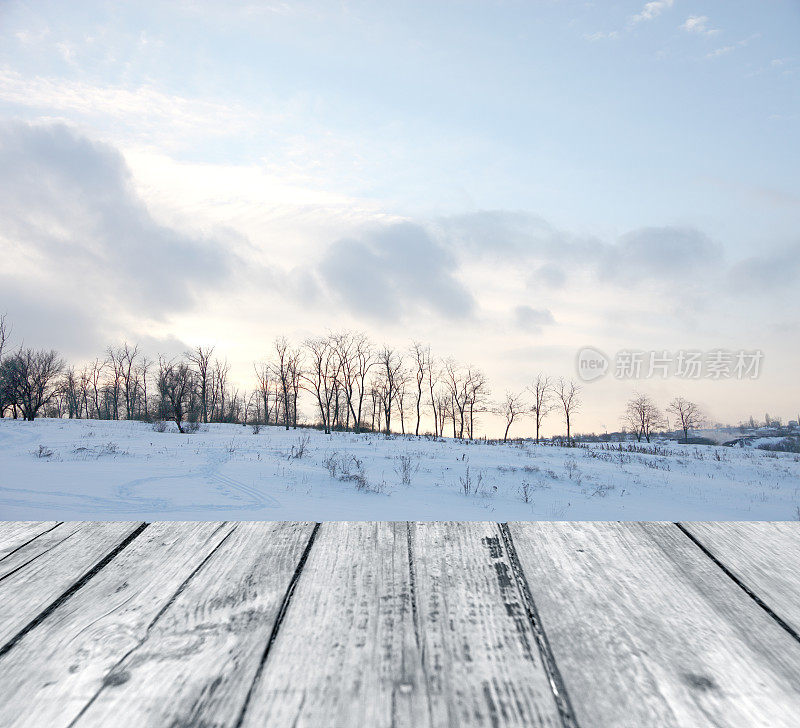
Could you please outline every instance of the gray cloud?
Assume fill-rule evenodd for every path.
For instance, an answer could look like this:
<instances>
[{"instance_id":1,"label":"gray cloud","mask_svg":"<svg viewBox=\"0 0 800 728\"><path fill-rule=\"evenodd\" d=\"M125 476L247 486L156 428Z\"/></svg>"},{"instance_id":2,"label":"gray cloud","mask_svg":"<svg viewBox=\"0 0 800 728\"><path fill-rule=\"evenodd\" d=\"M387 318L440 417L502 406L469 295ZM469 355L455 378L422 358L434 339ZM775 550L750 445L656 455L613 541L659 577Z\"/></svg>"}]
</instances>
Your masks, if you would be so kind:
<instances>
[{"instance_id":1,"label":"gray cloud","mask_svg":"<svg viewBox=\"0 0 800 728\"><path fill-rule=\"evenodd\" d=\"M553 259L568 260L596 254L605 246L596 238L576 236L555 228L542 218L528 213L511 211L491 210L440 218L431 226L443 243L453 250L481 255L515 255L530 259Z\"/></svg>"},{"instance_id":2,"label":"gray cloud","mask_svg":"<svg viewBox=\"0 0 800 728\"><path fill-rule=\"evenodd\" d=\"M541 332L543 326L554 324L555 320L551 312L547 309L535 309L527 305L520 305L515 308L513 313L515 322L518 327L531 333L537 333Z\"/></svg>"},{"instance_id":3,"label":"gray cloud","mask_svg":"<svg viewBox=\"0 0 800 728\"><path fill-rule=\"evenodd\" d=\"M0 217L4 221L0 238L25 260L24 267L13 271L16 277L44 282L50 291L61 290L90 299L98 312L123 305L153 319L190 306L198 293L225 283L231 272L233 255L214 241L193 237L156 223L133 189L130 174L120 153L111 146L90 140L61 124L39 125L16 122L0 124Z\"/></svg>"},{"instance_id":4,"label":"gray cloud","mask_svg":"<svg viewBox=\"0 0 800 728\"><path fill-rule=\"evenodd\" d=\"M352 311L365 317L386 320L397 320L415 309L432 312L451 319L461 318L471 315L475 305L472 295L454 275L457 268L456 258L434 240L422 226L411 223L399 223L366 233L357 239L351 238L339 240L328 249L317 270L319 277L326 288Z\"/></svg>"},{"instance_id":5,"label":"gray cloud","mask_svg":"<svg viewBox=\"0 0 800 728\"><path fill-rule=\"evenodd\" d=\"M554 289L559 289L564 287L567 279L566 273L561 267L554 263L546 263L535 270L531 275L529 279L529 285L532 287L542 286Z\"/></svg>"},{"instance_id":6,"label":"gray cloud","mask_svg":"<svg viewBox=\"0 0 800 728\"><path fill-rule=\"evenodd\" d=\"M691 279L722 263L723 252L721 247L697 229L686 227L648 227L633 231L622 236L617 244L605 250L597 270L603 279L627 284L639 281Z\"/></svg>"},{"instance_id":7,"label":"gray cloud","mask_svg":"<svg viewBox=\"0 0 800 728\"><path fill-rule=\"evenodd\" d=\"M793 245L767 251L761 255L750 257L735 264L729 271L729 285L733 292L742 293L767 294L778 289L783 289L789 286L796 285L800 282L800 242Z\"/></svg>"},{"instance_id":8,"label":"gray cloud","mask_svg":"<svg viewBox=\"0 0 800 728\"><path fill-rule=\"evenodd\" d=\"M566 282L566 269L581 269L593 274L600 280L627 286L639 282L691 280L713 268L721 268L724 256L722 247L697 228L675 226L645 227L628 232L611 244L594 237L576 235L555 228L540 217L520 212L487 211L440 219L433 224L433 228L448 247L457 254L501 256L526 265L536 264L529 278L529 285L562 288Z\"/></svg>"}]
</instances>

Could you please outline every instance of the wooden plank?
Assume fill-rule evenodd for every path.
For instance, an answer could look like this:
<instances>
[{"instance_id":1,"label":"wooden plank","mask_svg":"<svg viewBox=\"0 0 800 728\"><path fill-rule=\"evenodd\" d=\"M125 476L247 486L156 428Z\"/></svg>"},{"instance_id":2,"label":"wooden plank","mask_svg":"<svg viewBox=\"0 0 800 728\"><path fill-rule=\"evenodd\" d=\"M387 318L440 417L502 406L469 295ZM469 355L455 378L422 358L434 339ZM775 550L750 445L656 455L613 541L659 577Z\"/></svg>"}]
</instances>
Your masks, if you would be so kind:
<instances>
[{"instance_id":1,"label":"wooden plank","mask_svg":"<svg viewBox=\"0 0 800 728\"><path fill-rule=\"evenodd\" d=\"M0 561L0 580L4 579L9 575L25 567L77 533L85 525L80 522L64 522L54 528L46 530L33 539L28 540Z\"/></svg>"},{"instance_id":2,"label":"wooden plank","mask_svg":"<svg viewBox=\"0 0 800 728\"><path fill-rule=\"evenodd\" d=\"M55 527L59 523L55 521L47 522L40 521L26 522L18 522L0 521L0 562L4 559L11 553L34 539L41 534Z\"/></svg>"},{"instance_id":3,"label":"wooden plank","mask_svg":"<svg viewBox=\"0 0 800 728\"><path fill-rule=\"evenodd\" d=\"M509 523L519 562L577 717L580 726L659 726L795 728L800 710L800 645L673 524L565 523Z\"/></svg>"},{"instance_id":4,"label":"wooden plank","mask_svg":"<svg viewBox=\"0 0 800 728\"><path fill-rule=\"evenodd\" d=\"M144 638L104 676L98 691L73 725L81 726L235 726L260 665L288 589L314 531L314 523L261 523L239 523L146 632ZM297 665L308 671L313 664Z\"/></svg>"},{"instance_id":5,"label":"wooden plank","mask_svg":"<svg viewBox=\"0 0 800 728\"><path fill-rule=\"evenodd\" d=\"M800 522L689 522L681 524L701 545L731 573L733 577L760 600L797 634L800 634Z\"/></svg>"},{"instance_id":6,"label":"wooden plank","mask_svg":"<svg viewBox=\"0 0 800 728\"><path fill-rule=\"evenodd\" d=\"M497 523L428 523L412 525L412 543L418 627L423 658L423 672L428 678L434 724L438 726L561 726L559 710L538 644L512 571Z\"/></svg>"},{"instance_id":7,"label":"wooden plank","mask_svg":"<svg viewBox=\"0 0 800 728\"><path fill-rule=\"evenodd\" d=\"M499 540L496 524L327 523L322 526L284 620L244 714L243 726L474 726L559 726L557 708L517 591L509 577L510 567Z\"/></svg>"},{"instance_id":8,"label":"wooden plank","mask_svg":"<svg viewBox=\"0 0 800 728\"><path fill-rule=\"evenodd\" d=\"M0 655L6 649L13 638L66 592L77 585L107 556L120 546L140 528L141 524L128 522L120 523L84 523L69 536L19 569L8 574L0 582Z\"/></svg>"},{"instance_id":9,"label":"wooden plank","mask_svg":"<svg viewBox=\"0 0 800 728\"><path fill-rule=\"evenodd\" d=\"M152 624L182 586L234 528L233 524L213 523L156 523L151 525L98 574L16 643L0 660L0 725L11 727L35 725L56 727L69 725L100 690L108 673L144 640Z\"/></svg>"},{"instance_id":10,"label":"wooden plank","mask_svg":"<svg viewBox=\"0 0 800 728\"><path fill-rule=\"evenodd\" d=\"M329 523L322 524L263 670L253 688L241 726L295 726L299 727L412 725L422 727L429 725L427 686L420 669L420 659L415 637L408 549L408 532L405 523Z\"/></svg>"}]
</instances>

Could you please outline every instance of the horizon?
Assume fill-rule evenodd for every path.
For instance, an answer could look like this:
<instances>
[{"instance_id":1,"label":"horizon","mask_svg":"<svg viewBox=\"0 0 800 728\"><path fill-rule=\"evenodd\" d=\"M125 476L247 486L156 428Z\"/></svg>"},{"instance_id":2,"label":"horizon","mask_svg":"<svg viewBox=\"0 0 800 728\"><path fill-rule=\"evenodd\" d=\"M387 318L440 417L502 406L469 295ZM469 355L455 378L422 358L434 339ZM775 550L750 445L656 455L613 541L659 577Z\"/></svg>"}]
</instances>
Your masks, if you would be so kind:
<instances>
[{"instance_id":1,"label":"horizon","mask_svg":"<svg viewBox=\"0 0 800 728\"><path fill-rule=\"evenodd\" d=\"M143 4L126 8L97 3L6 2L0 9L0 243L6 274L0 305L14 327L15 343L57 350L72 363L88 362L123 340L172 355L211 343L231 362L233 383L252 390L252 364L267 358L278 335L297 342L333 330L365 331L375 342L404 348L414 340L485 372L495 399L524 388L538 372L577 379L576 360L587 347L604 354L611 368L606 376L585 383L575 431L617 431L626 401L637 390L651 395L663 407L676 395L696 400L714 421L733 423L768 412L787 421L797 418L800 324L796 294L800 280L800 178L800 57L797 53L800 7L788 1L758 7L746 4L641 0L600 7L581 3L512 3L408 4L393 9L361 3L234 4L223 13L210 3ZM720 352L760 352L758 376L616 378L613 363L625 352L701 352L705 360Z\"/></svg>"}]
</instances>

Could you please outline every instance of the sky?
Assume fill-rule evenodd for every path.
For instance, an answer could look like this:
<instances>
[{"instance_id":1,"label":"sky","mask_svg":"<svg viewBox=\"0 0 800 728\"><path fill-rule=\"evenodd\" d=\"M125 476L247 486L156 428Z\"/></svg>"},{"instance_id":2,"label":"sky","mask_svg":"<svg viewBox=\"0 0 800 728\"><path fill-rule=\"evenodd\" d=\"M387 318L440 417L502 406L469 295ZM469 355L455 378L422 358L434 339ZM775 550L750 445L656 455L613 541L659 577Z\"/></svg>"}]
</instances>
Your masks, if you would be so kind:
<instances>
[{"instance_id":1,"label":"sky","mask_svg":"<svg viewBox=\"0 0 800 728\"><path fill-rule=\"evenodd\" d=\"M676 394L692 397L717 421L735 422L765 412L795 420L799 409L800 303L800 3L673 0L598 2L539 1L362 3L358 2L0 2L0 311L7 311L18 342L57 349L73 361L89 360L125 338L152 352L176 353L198 344L214 344L233 364L232 376L244 387L252 386L252 362L267 357L276 335L299 341L327 330L354 329L401 348L419 339L438 352L484 369L495 397L524 388L538 371L577 379L576 356L586 346L603 353L610 365L606 376L584 382L577 430L618 430L624 402L634 390L649 393L663 406ZM627 351L668 353L673 360L686 351L762 352L757 377L617 376L617 364Z\"/></svg>"}]
</instances>

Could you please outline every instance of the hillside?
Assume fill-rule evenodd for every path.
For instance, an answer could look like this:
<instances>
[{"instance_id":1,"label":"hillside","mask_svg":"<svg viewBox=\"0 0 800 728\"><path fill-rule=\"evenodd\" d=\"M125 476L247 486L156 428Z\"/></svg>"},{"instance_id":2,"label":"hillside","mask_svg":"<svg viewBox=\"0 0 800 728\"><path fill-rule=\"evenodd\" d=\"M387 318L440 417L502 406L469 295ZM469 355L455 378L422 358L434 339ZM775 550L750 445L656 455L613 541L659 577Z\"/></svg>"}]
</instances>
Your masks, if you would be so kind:
<instances>
[{"instance_id":1,"label":"hillside","mask_svg":"<svg viewBox=\"0 0 800 728\"><path fill-rule=\"evenodd\" d=\"M508 444L376 435L262 428L257 434L248 426L209 424L195 434L181 435L171 429L159 433L143 422L44 419L31 422L0 420L0 518L12 520L118 519L359 520L572 520L595 519L650 520L796 520L800 503L800 455L751 449L680 445L673 443L642 445L622 444L622 450L596 445L571 449L520 442Z\"/></svg>"}]
</instances>

